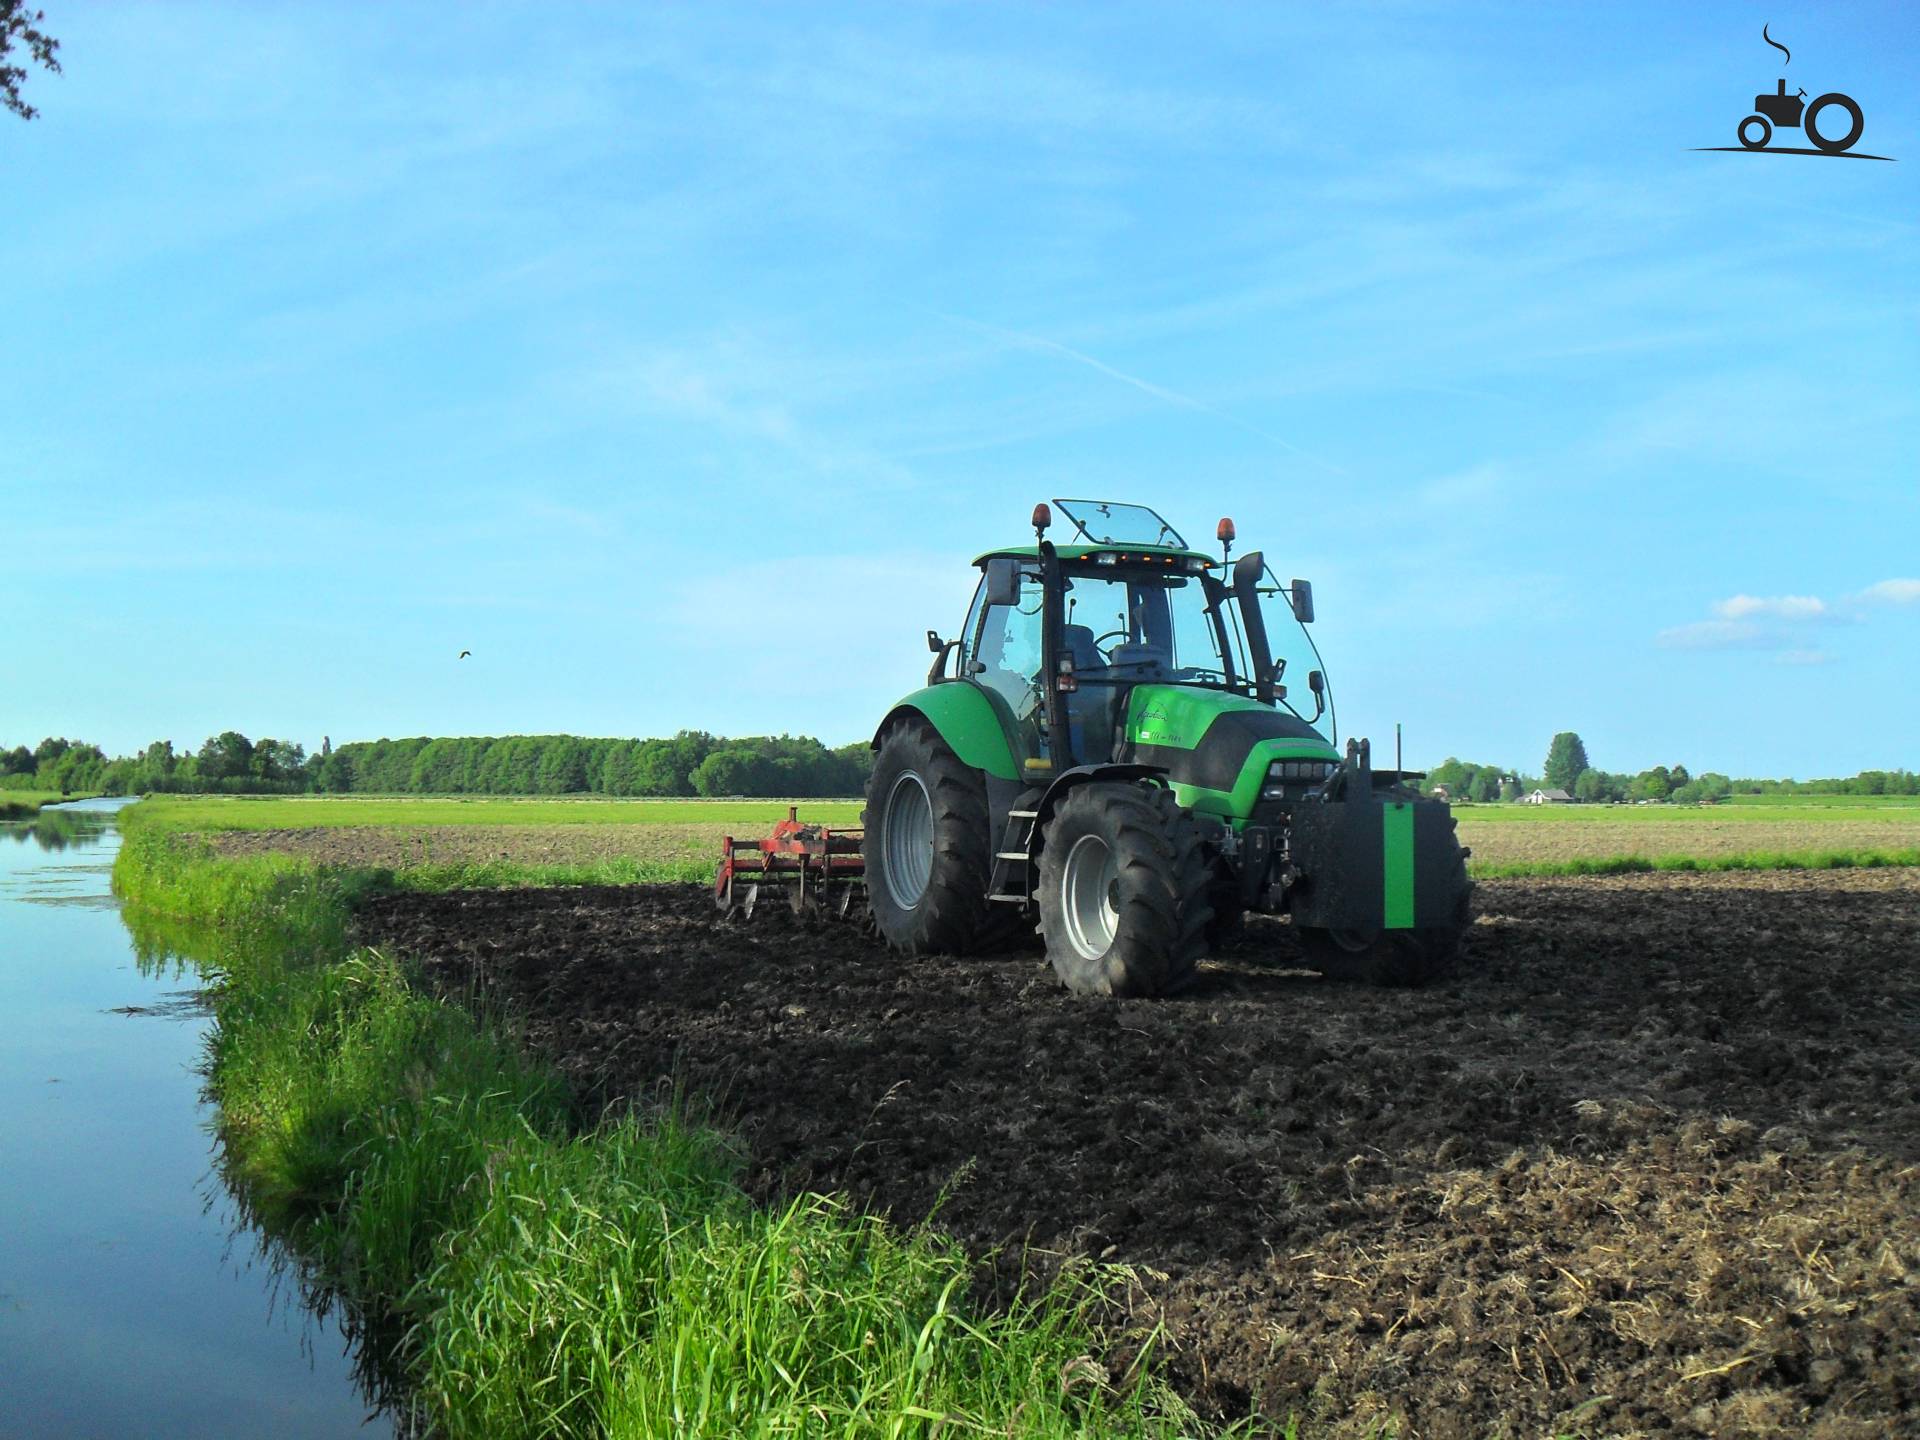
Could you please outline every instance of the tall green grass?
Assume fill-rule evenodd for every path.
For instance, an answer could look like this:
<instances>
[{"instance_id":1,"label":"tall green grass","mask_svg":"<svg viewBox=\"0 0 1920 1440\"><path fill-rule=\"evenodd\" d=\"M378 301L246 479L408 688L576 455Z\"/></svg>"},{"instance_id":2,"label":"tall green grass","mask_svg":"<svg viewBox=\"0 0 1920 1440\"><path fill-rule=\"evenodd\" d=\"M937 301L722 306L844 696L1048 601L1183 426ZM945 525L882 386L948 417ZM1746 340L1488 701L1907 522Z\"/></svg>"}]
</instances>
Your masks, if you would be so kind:
<instances>
[{"instance_id":1,"label":"tall green grass","mask_svg":"<svg viewBox=\"0 0 1920 1440\"><path fill-rule=\"evenodd\" d=\"M974 1434L1033 1437L1182 1436L1202 1428L1154 1369L1152 1335L1130 1337L1143 1361L1110 1375L1100 1325L1120 1273L1081 1267L992 1311L972 1303L977 1263L927 1226L899 1229L817 1195L762 1209L740 1189L738 1146L675 1109L617 1114L582 1129L556 1074L529 1059L506 1018L423 994L396 957L350 944L348 906L382 881L280 856L226 860L161 828L131 826L115 867L115 887L135 908L218 921L189 942L213 987L208 1069L231 1173L255 1214L301 1256L316 1282L384 1318L420 1419L448 1437L842 1436L918 1440ZM178 947L181 933L161 925L143 932Z\"/></svg>"}]
</instances>

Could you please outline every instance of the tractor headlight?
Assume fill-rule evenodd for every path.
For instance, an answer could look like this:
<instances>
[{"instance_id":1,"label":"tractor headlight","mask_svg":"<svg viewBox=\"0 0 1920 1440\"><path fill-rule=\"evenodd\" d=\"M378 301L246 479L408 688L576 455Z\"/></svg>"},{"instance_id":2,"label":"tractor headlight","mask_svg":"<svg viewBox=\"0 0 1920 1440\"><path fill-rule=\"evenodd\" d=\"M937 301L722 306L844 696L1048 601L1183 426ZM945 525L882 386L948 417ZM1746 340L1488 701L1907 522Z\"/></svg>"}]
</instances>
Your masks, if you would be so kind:
<instances>
[{"instance_id":1,"label":"tractor headlight","mask_svg":"<svg viewBox=\"0 0 1920 1440\"><path fill-rule=\"evenodd\" d=\"M1324 760L1286 760L1273 762L1269 767L1268 778L1272 782L1316 784L1325 779L1334 768L1332 762Z\"/></svg>"}]
</instances>

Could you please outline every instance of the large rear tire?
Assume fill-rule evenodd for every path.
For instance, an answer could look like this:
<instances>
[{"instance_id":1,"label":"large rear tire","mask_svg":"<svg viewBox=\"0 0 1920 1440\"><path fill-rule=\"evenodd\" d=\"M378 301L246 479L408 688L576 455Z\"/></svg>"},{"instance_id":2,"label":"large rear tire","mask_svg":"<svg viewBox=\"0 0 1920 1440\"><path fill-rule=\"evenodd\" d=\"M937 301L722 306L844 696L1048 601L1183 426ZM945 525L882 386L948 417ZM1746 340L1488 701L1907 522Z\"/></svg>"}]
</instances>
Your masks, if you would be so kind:
<instances>
[{"instance_id":1,"label":"large rear tire","mask_svg":"<svg viewBox=\"0 0 1920 1440\"><path fill-rule=\"evenodd\" d=\"M1073 789L1062 800L1045 829L1039 872L1039 909L1048 958L1061 982L1077 994L1143 997L1169 993L1192 981L1198 961L1207 953L1207 928L1213 914L1208 894L1213 877L1202 853L1198 830L1164 787L1096 780Z\"/></svg>"},{"instance_id":2,"label":"large rear tire","mask_svg":"<svg viewBox=\"0 0 1920 1440\"><path fill-rule=\"evenodd\" d=\"M987 900L993 849L990 815L983 776L960 761L927 721L910 718L891 727L882 738L868 784L863 851L871 911L879 933L895 949L910 955L937 953L962 954L1003 940L1006 928Z\"/></svg>"},{"instance_id":3,"label":"large rear tire","mask_svg":"<svg viewBox=\"0 0 1920 1440\"><path fill-rule=\"evenodd\" d=\"M1297 934L1308 966L1322 972L1328 979L1383 987L1415 988L1442 978L1455 968L1462 939L1471 919L1471 883L1466 876L1464 852L1457 853L1452 875L1458 890L1451 921L1445 925L1403 930L1348 931L1298 926Z\"/></svg>"}]
</instances>

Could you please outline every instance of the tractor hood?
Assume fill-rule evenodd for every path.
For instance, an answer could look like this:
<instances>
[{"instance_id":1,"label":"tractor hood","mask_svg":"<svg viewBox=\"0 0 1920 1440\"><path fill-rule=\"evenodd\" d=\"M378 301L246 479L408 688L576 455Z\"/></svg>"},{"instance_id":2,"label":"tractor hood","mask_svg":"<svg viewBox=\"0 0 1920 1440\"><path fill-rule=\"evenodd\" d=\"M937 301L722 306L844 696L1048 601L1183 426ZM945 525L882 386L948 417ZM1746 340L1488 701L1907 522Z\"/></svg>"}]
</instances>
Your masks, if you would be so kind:
<instances>
[{"instance_id":1,"label":"tractor hood","mask_svg":"<svg viewBox=\"0 0 1920 1440\"><path fill-rule=\"evenodd\" d=\"M1126 727L1132 761L1164 768L1181 804L1234 821L1244 821L1251 813L1271 764L1278 760L1338 761L1334 747L1313 726L1294 715L1245 696L1190 686L1144 684L1133 688Z\"/></svg>"}]
</instances>

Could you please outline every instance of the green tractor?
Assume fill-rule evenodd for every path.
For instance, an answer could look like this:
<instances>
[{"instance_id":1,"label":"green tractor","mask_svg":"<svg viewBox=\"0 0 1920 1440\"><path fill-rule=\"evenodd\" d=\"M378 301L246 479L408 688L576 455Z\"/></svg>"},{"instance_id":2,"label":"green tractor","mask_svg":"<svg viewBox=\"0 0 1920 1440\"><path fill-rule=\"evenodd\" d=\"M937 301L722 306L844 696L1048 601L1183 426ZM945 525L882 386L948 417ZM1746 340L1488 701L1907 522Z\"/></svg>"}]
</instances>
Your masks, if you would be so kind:
<instances>
[{"instance_id":1,"label":"green tractor","mask_svg":"<svg viewBox=\"0 0 1920 1440\"><path fill-rule=\"evenodd\" d=\"M1280 585L1257 551L1232 560L1233 523L1220 522L1221 559L1192 549L1165 519L1145 506L1065 499L1053 502L1077 532L1058 546L1046 538L1053 512L1035 507L1035 543L990 550L975 561L983 575L958 637L927 636L934 658L925 686L900 700L878 725L858 861L877 931L903 954L962 953L1001 946L1037 925L1056 975L1075 993L1145 997L1179 990L1208 951L1236 933L1247 911L1288 914L1308 964L1332 976L1388 985L1420 984L1446 970L1469 920L1470 883L1447 804L1419 797L1410 772L1373 768L1366 741L1338 742L1330 690L1309 631L1314 603L1306 581Z\"/></svg>"}]
</instances>

